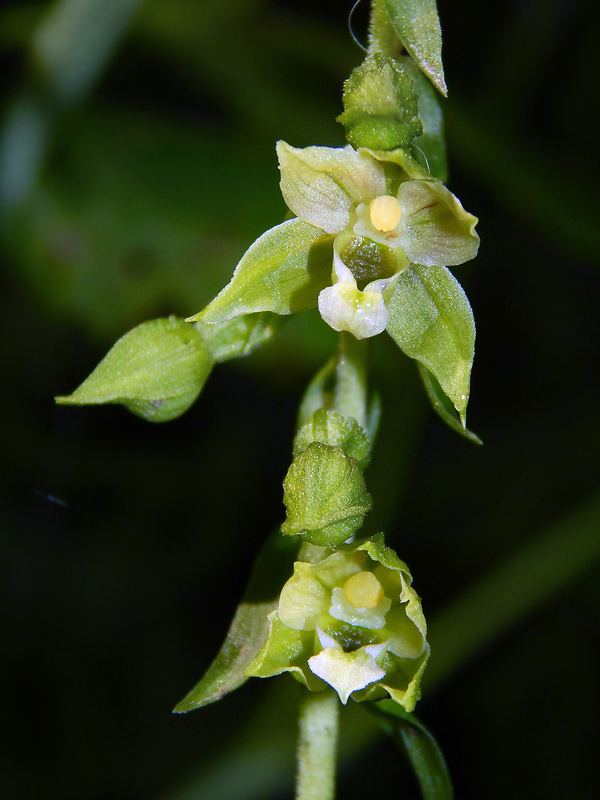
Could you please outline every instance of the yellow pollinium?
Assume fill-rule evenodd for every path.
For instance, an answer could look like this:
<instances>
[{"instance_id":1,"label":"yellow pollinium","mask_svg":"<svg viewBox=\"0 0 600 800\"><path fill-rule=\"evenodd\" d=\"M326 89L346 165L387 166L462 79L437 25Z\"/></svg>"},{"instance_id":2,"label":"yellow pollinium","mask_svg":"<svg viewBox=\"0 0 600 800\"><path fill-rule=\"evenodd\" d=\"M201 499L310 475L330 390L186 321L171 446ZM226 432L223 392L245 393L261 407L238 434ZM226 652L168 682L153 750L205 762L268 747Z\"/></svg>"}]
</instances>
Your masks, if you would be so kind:
<instances>
[{"instance_id":1,"label":"yellow pollinium","mask_svg":"<svg viewBox=\"0 0 600 800\"><path fill-rule=\"evenodd\" d=\"M395 197L384 195L375 198L369 205L369 217L374 227L381 232L388 232L394 229L398 224L402 214L402 210L399 202Z\"/></svg>"},{"instance_id":2,"label":"yellow pollinium","mask_svg":"<svg viewBox=\"0 0 600 800\"><path fill-rule=\"evenodd\" d=\"M351 576L344 584L343 590L346 601L355 608L363 608L370 609L376 607L380 603L384 596L383 588L373 573L365 571L362 571Z\"/></svg>"}]
</instances>

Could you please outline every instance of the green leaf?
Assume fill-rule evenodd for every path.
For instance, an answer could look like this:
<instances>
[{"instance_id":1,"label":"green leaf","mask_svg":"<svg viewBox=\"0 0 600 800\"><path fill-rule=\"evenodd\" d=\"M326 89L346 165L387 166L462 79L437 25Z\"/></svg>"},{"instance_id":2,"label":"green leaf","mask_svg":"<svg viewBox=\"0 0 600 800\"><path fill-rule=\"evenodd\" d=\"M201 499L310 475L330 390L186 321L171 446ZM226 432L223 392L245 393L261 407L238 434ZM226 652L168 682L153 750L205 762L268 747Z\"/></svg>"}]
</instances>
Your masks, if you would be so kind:
<instances>
[{"instance_id":1,"label":"green leaf","mask_svg":"<svg viewBox=\"0 0 600 800\"><path fill-rule=\"evenodd\" d=\"M203 311L188 319L188 321L200 321L206 324L220 323L245 314L266 311L282 314L296 313L315 306L320 291L331 283L333 256L332 246L334 237L326 235L319 229L299 219L292 219L270 229L254 242L239 262L231 281Z\"/></svg>"},{"instance_id":2,"label":"green leaf","mask_svg":"<svg viewBox=\"0 0 600 800\"><path fill-rule=\"evenodd\" d=\"M445 97L447 91L443 69L441 54L442 41L440 24L435 0L385 0L385 5L394 29L408 52L420 69Z\"/></svg>"},{"instance_id":3,"label":"green leaf","mask_svg":"<svg viewBox=\"0 0 600 800\"><path fill-rule=\"evenodd\" d=\"M388 150L408 145L410 141L424 132L418 117L417 99L412 90L412 81L405 69L394 59L377 52L368 58L358 67L354 69L344 86L343 100L344 112L336 119L346 128L346 138L355 148L364 147L375 149Z\"/></svg>"},{"instance_id":4,"label":"green leaf","mask_svg":"<svg viewBox=\"0 0 600 800\"><path fill-rule=\"evenodd\" d=\"M212 368L212 362L200 336L193 326L175 317L148 321L138 326L120 338L94 371L72 395L57 397L56 402L60 404L82 405L112 403L122 404L133 413L147 420L157 422L169 421L185 412L197 398Z\"/></svg>"},{"instance_id":5,"label":"green leaf","mask_svg":"<svg viewBox=\"0 0 600 800\"><path fill-rule=\"evenodd\" d=\"M418 116L422 124L422 134L412 141L412 145L417 148L424 154L430 174L446 184L448 177L448 170L443 116L440 98L436 91L411 59L407 57L401 57L400 61L412 79L412 88L417 97L418 109Z\"/></svg>"},{"instance_id":6,"label":"green leaf","mask_svg":"<svg viewBox=\"0 0 600 800\"><path fill-rule=\"evenodd\" d=\"M434 410L448 426L469 440L479 445L483 444L482 440L473 432L463 427L460 421L456 416L452 405L447 397L443 392L438 382L429 370L419 363L418 365L419 373L430 401Z\"/></svg>"},{"instance_id":7,"label":"green leaf","mask_svg":"<svg viewBox=\"0 0 600 800\"><path fill-rule=\"evenodd\" d=\"M371 446L364 431L355 419L344 416L337 412L321 408L301 427L294 440L294 457L300 454L313 442L319 442L328 446L341 448L345 455L356 460L362 470L369 464Z\"/></svg>"},{"instance_id":8,"label":"green leaf","mask_svg":"<svg viewBox=\"0 0 600 800\"><path fill-rule=\"evenodd\" d=\"M298 414L298 426L302 427L319 408L336 411L345 416L354 418L368 434L372 445L377 427L379 406L373 400L370 407L367 400L366 361L366 342L358 341L350 334L342 333L338 351L316 375L309 385L301 402Z\"/></svg>"},{"instance_id":9,"label":"green leaf","mask_svg":"<svg viewBox=\"0 0 600 800\"><path fill-rule=\"evenodd\" d=\"M287 511L287 518L280 529L284 535L301 535L306 541L320 546L333 547L345 541L361 527L364 516L371 508L371 499L356 461L346 456L340 448L327 446L314 441L292 462L284 481L284 501Z\"/></svg>"},{"instance_id":10,"label":"green leaf","mask_svg":"<svg viewBox=\"0 0 600 800\"><path fill-rule=\"evenodd\" d=\"M450 272L445 267L426 267L412 264L410 269L401 275L386 302L390 315L387 331L406 355L420 362L433 373L445 394L449 397L457 411L464 428L470 388L470 376L474 356L475 326L471 308L463 289Z\"/></svg>"},{"instance_id":11,"label":"green leaf","mask_svg":"<svg viewBox=\"0 0 600 800\"><path fill-rule=\"evenodd\" d=\"M374 715L384 731L394 739L407 756L418 780L424 800L451 800L454 796L450 775L444 758L440 748L432 734L414 714L405 711L402 707L391 701L385 700L368 706L368 710Z\"/></svg>"},{"instance_id":12,"label":"green leaf","mask_svg":"<svg viewBox=\"0 0 600 800\"><path fill-rule=\"evenodd\" d=\"M282 318L269 312L264 312L234 318L225 322L209 325L199 322L193 323L204 343L213 362L218 363L234 358L245 356L271 339L280 326Z\"/></svg>"},{"instance_id":13,"label":"green leaf","mask_svg":"<svg viewBox=\"0 0 600 800\"><path fill-rule=\"evenodd\" d=\"M226 638L218 654L199 683L194 688L173 710L177 713L184 713L215 702L247 681L246 669L265 646L269 630L268 615L277 608L281 587L292 573L294 561L300 542L294 539L286 539L277 532L269 537L256 560L244 598L237 609Z\"/></svg>"}]
</instances>

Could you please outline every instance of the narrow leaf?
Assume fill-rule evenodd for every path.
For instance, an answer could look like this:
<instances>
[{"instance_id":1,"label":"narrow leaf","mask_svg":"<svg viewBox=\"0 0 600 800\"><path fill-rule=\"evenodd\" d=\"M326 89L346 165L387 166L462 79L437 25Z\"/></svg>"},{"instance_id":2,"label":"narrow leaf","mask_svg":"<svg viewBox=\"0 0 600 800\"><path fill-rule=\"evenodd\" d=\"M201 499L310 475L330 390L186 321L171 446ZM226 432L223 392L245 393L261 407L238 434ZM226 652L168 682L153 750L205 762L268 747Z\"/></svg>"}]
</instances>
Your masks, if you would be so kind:
<instances>
[{"instance_id":1,"label":"narrow leaf","mask_svg":"<svg viewBox=\"0 0 600 800\"><path fill-rule=\"evenodd\" d=\"M445 97L447 92L443 69L441 54L442 41L440 23L435 0L385 0L385 5L394 29L408 52L420 69Z\"/></svg>"},{"instance_id":2,"label":"narrow leaf","mask_svg":"<svg viewBox=\"0 0 600 800\"><path fill-rule=\"evenodd\" d=\"M406 355L419 361L433 373L445 394L449 397L457 411L464 428L470 388L470 377L474 354L475 326L471 308L463 289L450 272L445 267L426 267L414 264L400 276L386 301L390 314L387 330Z\"/></svg>"},{"instance_id":3,"label":"narrow leaf","mask_svg":"<svg viewBox=\"0 0 600 800\"><path fill-rule=\"evenodd\" d=\"M222 322L245 314L263 311L269 311L279 314L295 313L316 306L319 292L331 283L333 256L332 245L334 237L311 225L298 219L291 219L267 231L252 244L240 261L230 282L206 308L188 320L212 324Z\"/></svg>"},{"instance_id":4,"label":"narrow leaf","mask_svg":"<svg viewBox=\"0 0 600 800\"><path fill-rule=\"evenodd\" d=\"M277 608L280 591L284 583L292 574L294 560L301 541L282 537L278 532L271 535L263 547L255 563L245 595L236 612L226 638L218 654L199 683L173 710L177 713L184 713L217 701L243 684L247 679L245 672L247 667L263 648L269 631L268 614Z\"/></svg>"},{"instance_id":5,"label":"narrow leaf","mask_svg":"<svg viewBox=\"0 0 600 800\"><path fill-rule=\"evenodd\" d=\"M434 737L417 717L392 701L386 700L369 706L369 710L374 714L383 730L392 737L407 756L418 780L424 800L452 800L454 794L448 769L442 753Z\"/></svg>"},{"instance_id":6,"label":"narrow leaf","mask_svg":"<svg viewBox=\"0 0 600 800\"><path fill-rule=\"evenodd\" d=\"M254 350L270 340L280 327L282 317L268 312L264 312L236 317L225 322L209 325L198 322L193 324L200 335L212 360L217 363L248 355Z\"/></svg>"},{"instance_id":7,"label":"narrow leaf","mask_svg":"<svg viewBox=\"0 0 600 800\"><path fill-rule=\"evenodd\" d=\"M428 396L434 410L448 426L469 440L479 445L483 444L482 440L473 432L463 427L460 421L456 416L449 400L442 390L434 376L420 362L418 365L419 373Z\"/></svg>"}]
</instances>

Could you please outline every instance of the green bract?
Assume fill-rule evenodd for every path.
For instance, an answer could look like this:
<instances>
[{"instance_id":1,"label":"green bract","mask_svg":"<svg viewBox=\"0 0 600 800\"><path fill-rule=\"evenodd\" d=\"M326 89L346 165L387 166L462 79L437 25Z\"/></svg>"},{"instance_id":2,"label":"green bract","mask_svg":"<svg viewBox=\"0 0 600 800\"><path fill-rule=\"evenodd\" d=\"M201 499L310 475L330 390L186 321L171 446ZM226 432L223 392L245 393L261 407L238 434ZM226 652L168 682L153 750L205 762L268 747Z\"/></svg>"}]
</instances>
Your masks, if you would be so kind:
<instances>
[{"instance_id":1,"label":"green bract","mask_svg":"<svg viewBox=\"0 0 600 800\"><path fill-rule=\"evenodd\" d=\"M463 396L468 397L474 335L470 306L453 276L444 267L458 265L476 256L479 244L475 217L464 210L458 199L438 180L432 177L403 150L375 151L365 149L314 147L297 149L281 141L277 143L283 198L296 217L266 232L249 249L240 262L229 285L204 310L191 319L214 325L242 314L263 311L287 314L317 306L323 319L336 331L349 331L358 339L371 337L387 329L401 348L410 356L428 366L462 415ZM403 275L420 282L425 291L412 294L417 305L400 325L397 312L404 304L405 288L398 279ZM447 337L436 334L434 327L447 329ZM427 268L429 279L423 279L422 268Z\"/></svg>"},{"instance_id":2,"label":"green bract","mask_svg":"<svg viewBox=\"0 0 600 800\"><path fill-rule=\"evenodd\" d=\"M419 696L419 684L429 653L426 637L426 624L420 600L410 585L412 579L407 566L383 542L383 538L379 536L345 546L317 563L295 562L293 576L285 585L281 593L278 610L269 615L270 630L266 645L247 670L248 676L267 677L288 671L311 690L323 689L327 683L336 690L343 704L351 696L356 700L377 700L388 695L408 711L413 709Z\"/></svg>"},{"instance_id":3,"label":"green bract","mask_svg":"<svg viewBox=\"0 0 600 800\"><path fill-rule=\"evenodd\" d=\"M72 395L56 398L57 403L79 405L113 403L123 404L130 412L154 422L169 421L183 414L197 398L213 366L213 361L201 336L194 326L175 317L152 320L141 324L120 338L94 371Z\"/></svg>"}]
</instances>

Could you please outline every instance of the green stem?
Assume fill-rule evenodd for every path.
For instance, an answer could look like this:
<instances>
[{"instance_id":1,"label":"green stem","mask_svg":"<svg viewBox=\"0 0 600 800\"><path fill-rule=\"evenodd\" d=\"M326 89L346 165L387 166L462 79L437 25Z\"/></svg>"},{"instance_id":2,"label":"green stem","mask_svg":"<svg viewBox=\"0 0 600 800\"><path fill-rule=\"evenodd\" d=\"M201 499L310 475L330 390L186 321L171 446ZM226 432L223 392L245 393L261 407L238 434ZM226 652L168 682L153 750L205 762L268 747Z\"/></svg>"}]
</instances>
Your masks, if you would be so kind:
<instances>
[{"instance_id":1,"label":"green stem","mask_svg":"<svg viewBox=\"0 0 600 800\"><path fill-rule=\"evenodd\" d=\"M296 800L333 800L335 792L336 754L338 731L338 713L339 703L337 695L330 689L317 692L303 692L299 715L299 737L297 755L297 779Z\"/></svg>"}]
</instances>

